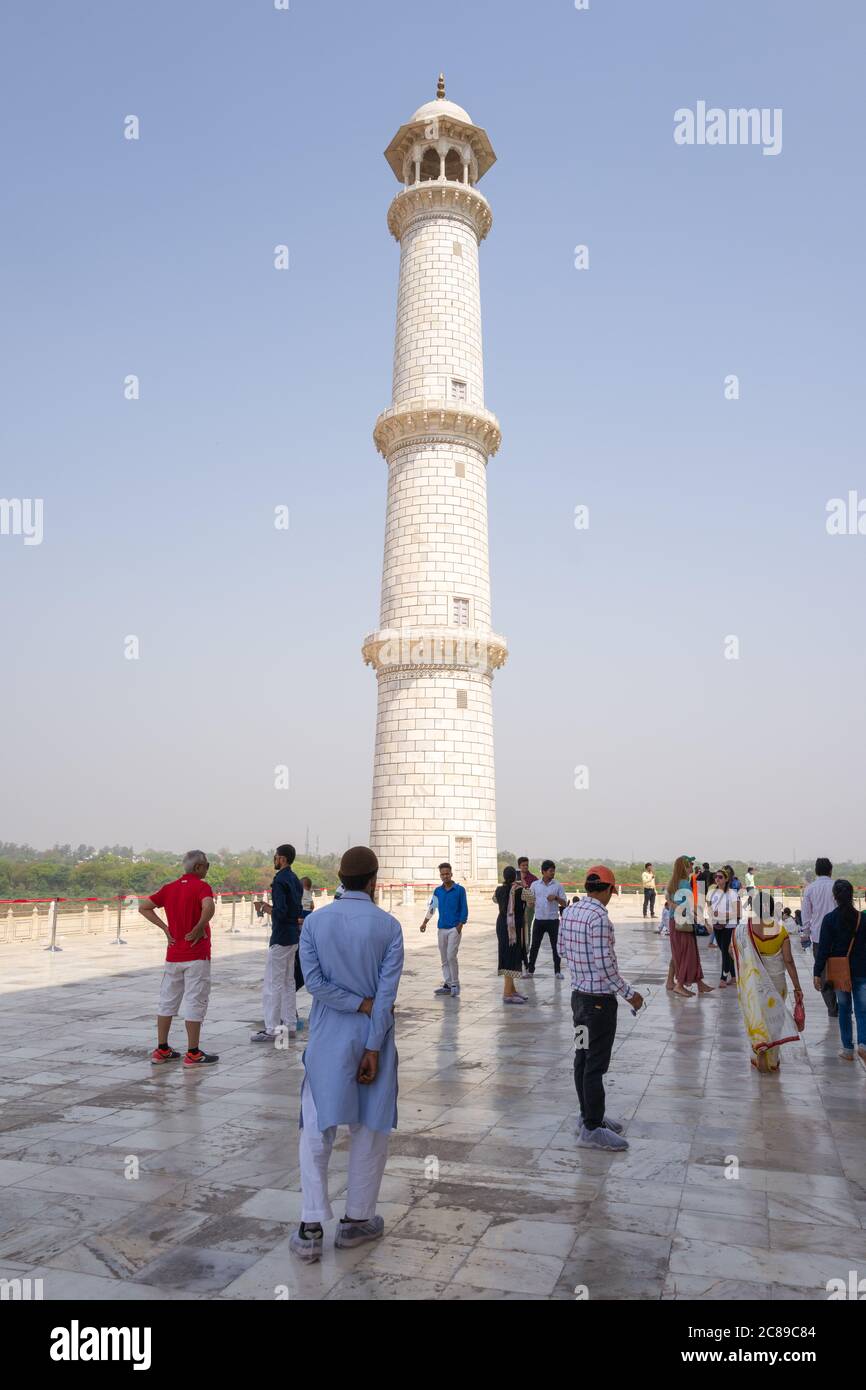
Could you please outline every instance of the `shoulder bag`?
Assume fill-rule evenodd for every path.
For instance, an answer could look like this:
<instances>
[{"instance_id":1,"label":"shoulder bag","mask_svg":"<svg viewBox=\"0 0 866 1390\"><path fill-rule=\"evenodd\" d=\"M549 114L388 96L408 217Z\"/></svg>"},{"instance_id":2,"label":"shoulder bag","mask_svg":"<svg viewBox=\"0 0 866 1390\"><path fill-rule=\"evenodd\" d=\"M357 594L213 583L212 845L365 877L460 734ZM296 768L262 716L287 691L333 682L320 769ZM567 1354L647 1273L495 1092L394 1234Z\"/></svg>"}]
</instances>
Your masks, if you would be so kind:
<instances>
[{"instance_id":1,"label":"shoulder bag","mask_svg":"<svg viewBox=\"0 0 866 1390\"><path fill-rule=\"evenodd\" d=\"M843 955L832 955L828 957L826 965L826 981L835 989L849 994L852 990L852 982L850 968L850 959L862 919L862 915L858 912L857 921L847 953Z\"/></svg>"}]
</instances>

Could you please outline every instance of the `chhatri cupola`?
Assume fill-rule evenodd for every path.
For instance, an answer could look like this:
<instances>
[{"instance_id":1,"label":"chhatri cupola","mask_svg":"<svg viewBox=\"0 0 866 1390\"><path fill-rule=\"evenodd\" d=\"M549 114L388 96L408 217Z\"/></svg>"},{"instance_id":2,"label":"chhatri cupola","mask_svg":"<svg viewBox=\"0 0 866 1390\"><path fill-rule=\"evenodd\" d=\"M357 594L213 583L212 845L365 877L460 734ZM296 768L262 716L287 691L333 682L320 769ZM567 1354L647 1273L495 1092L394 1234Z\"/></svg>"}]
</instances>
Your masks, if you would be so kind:
<instances>
[{"instance_id":1,"label":"chhatri cupola","mask_svg":"<svg viewBox=\"0 0 866 1390\"><path fill-rule=\"evenodd\" d=\"M408 123L401 126L385 152L385 156L397 179L407 187L426 182L447 182L475 185L495 161L496 157L485 130L474 125L470 116L464 109L446 98L444 74L439 74L436 98L419 107Z\"/></svg>"}]
</instances>

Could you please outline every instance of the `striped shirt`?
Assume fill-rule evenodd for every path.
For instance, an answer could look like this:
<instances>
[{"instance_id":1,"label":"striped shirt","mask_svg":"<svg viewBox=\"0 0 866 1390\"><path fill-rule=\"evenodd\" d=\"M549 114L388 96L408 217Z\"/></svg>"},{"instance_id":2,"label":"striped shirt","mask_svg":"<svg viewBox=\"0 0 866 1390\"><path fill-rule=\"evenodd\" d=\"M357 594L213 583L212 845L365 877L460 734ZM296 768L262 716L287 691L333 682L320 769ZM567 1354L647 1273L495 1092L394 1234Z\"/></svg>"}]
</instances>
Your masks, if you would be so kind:
<instances>
[{"instance_id":1,"label":"striped shirt","mask_svg":"<svg viewBox=\"0 0 866 1390\"><path fill-rule=\"evenodd\" d=\"M560 922L558 948L560 954L569 964L573 990L590 994L622 994L628 1001L635 992L619 973L615 951L613 926L606 909L599 901L588 895L580 901L565 908Z\"/></svg>"}]
</instances>

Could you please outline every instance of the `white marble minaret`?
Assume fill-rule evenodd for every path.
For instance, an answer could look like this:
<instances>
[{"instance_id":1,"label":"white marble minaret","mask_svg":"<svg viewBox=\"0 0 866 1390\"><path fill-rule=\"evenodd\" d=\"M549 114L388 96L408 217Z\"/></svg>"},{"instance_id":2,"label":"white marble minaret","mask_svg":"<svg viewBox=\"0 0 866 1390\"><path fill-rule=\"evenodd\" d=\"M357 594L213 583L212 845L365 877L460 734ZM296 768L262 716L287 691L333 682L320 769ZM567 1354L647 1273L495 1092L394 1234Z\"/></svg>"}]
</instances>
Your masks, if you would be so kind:
<instances>
[{"instance_id":1,"label":"white marble minaret","mask_svg":"<svg viewBox=\"0 0 866 1390\"><path fill-rule=\"evenodd\" d=\"M389 207L388 227L401 246L392 400L377 420L373 438L388 465L388 496L379 630L366 637L362 655L378 676L378 702L370 843L380 859L380 879L420 883L438 881L437 864L448 858L459 882L492 888L497 879L492 689L492 674L507 658L506 642L491 630L486 464L501 442L498 421L484 406L478 251L492 223L491 208L476 184L496 159L487 136L461 107L446 99L442 75L435 99L421 106L390 142L385 158L402 186Z\"/></svg>"}]
</instances>

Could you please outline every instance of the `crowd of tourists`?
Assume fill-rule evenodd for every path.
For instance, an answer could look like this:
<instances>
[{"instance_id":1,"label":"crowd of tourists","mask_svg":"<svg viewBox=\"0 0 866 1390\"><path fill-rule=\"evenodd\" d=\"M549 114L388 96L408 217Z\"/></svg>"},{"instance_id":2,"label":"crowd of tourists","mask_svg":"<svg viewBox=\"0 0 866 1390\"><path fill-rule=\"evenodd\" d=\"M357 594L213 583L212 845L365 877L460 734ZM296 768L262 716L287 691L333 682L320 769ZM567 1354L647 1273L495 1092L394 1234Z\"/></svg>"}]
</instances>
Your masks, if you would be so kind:
<instances>
[{"instance_id":1,"label":"crowd of tourists","mask_svg":"<svg viewBox=\"0 0 866 1390\"><path fill-rule=\"evenodd\" d=\"M401 922L375 904L379 862L370 847L349 848L339 864L340 895L313 913L312 883L294 874L295 849L284 843L275 851L271 903L258 902L259 915L269 914L271 931L263 982L263 1026L250 1035L251 1041L286 1046L300 1029L295 992L304 985L313 999L300 1096L299 1159L303 1215L289 1246L304 1261L321 1259L324 1223L332 1218L327 1172L338 1126L349 1126L350 1140L345 1209L334 1236L337 1247L352 1247L380 1237L385 1225L376 1208L392 1130L397 1125L397 1064L394 1009L405 956ZM791 945L797 930L810 955L813 985L841 1031L840 1059L853 1062L856 1053L866 1063L866 937L850 881L833 878L831 861L820 857L804 891L798 921L765 889L757 889L751 867L741 883L729 864L715 871L687 855L674 862L657 928L671 943L667 987L672 998L685 999L714 992L704 978L698 939L703 934L720 954L719 990L735 985L754 1068L763 1074L779 1070L781 1047L798 1040L805 1024L805 1002ZM614 872L603 863L586 870L582 894L569 901L552 860L543 860L537 877L525 857L506 867L496 891L498 970L503 980L503 1003L510 1011L529 1002L519 985L535 976L542 944L548 939L555 981L570 977L574 1043L573 1076L577 1096L576 1145L615 1154L628 1148L624 1121L607 1114L604 1082L616 1035L620 997L636 1016L646 1007L642 994L620 973L608 905L618 888ZM182 1059L168 1039L173 1017L183 1016L188 1038L183 1068L209 1067L220 1060L199 1045L209 997L213 893L206 880L209 863L203 851L189 851L180 877L139 902L139 912L168 939L151 1064L162 1067ZM444 1000L460 998L459 946L470 915L466 891L445 861L419 930L423 933L435 915L443 981L433 992ZM656 881L652 863L643 870L643 915L655 921Z\"/></svg>"}]
</instances>

